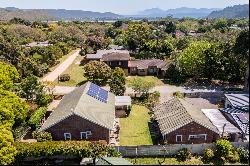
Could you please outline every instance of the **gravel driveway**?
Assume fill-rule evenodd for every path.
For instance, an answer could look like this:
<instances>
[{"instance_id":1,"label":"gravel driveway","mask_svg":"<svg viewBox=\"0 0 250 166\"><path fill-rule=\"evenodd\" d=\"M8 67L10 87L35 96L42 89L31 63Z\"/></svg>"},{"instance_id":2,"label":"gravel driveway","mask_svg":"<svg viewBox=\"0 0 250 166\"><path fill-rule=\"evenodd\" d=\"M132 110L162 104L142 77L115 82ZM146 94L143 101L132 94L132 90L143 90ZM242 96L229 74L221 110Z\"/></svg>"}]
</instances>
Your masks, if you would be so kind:
<instances>
[{"instance_id":1,"label":"gravel driveway","mask_svg":"<svg viewBox=\"0 0 250 166\"><path fill-rule=\"evenodd\" d=\"M41 80L44 82L47 81L52 82L56 80L60 74L62 74L74 61L79 54L80 51L78 49L78 51L69 56L66 60L59 65L55 70L51 72Z\"/></svg>"}]
</instances>

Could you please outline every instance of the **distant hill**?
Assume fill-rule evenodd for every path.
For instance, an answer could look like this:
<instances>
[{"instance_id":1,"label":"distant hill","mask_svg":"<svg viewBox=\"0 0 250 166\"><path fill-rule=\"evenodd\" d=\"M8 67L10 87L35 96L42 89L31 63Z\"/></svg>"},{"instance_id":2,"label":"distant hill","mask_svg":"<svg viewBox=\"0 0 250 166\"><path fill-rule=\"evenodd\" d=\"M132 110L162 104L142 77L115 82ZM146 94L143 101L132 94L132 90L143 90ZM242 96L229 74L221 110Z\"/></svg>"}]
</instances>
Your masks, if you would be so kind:
<instances>
[{"instance_id":1,"label":"distant hill","mask_svg":"<svg viewBox=\"0 0 250 166\"><path fill-rule=\"evenodd\" d=\"M244 4L246 5L237 5L230 7L228 7L220 11L215 11L208 15L208 18L223 18L221 17L226 18L240 18L249 17L249 4Z\"/></svg>"},{"instance_id":2,"label":"distant hill","mask_svg":"<svg viewBox=\"0 0 250 166\"><path fill-rule=\"evenodd\" d=\"M88 19L92 20L99 19L113 19L122 18L122 16L120 15L109 12L102 13L98 12L87 11L77 10L54 9L20 9L12 7L7 7L9 8L0 8L0 19L3 20L9 20L15 17L33 21L36 20L40 20L44 21L49 20L83 20Z\"/></svg>"},{"instance_id":3,"label":"distant hill","mask_svg":"<svg viewBox=\"0 0 250 166\"><path fill-rule=\"evenodd\" d=\"M208 16L212 11L220 10L222 9L214 8L209 9L207 8L201 8L199 9L193 8L181 7L183 8L170 9L165 11L161 9L157 8L149 9L142 11L138 13L138 16L151 17L163 17L170 16L170 15L174 17L175 18L191 17L196 18L203 18Z\"/></svg>"},{"instance_id":4,"label":"distant hill","mask_svg":"<svg viewBox=\"0 0 250 166\"><path fill-rule=\"evenodd\" d=\"M0 8L0 20L9 20L15 17L21 18L27 20L33 21L38 20L42 21L45 20L55 20L55 18L47 13L47 12L40 10L26 10L28 11L17 9L19 8L12 8L8 7L10 8Z\"/></svg>"}]
</instances>

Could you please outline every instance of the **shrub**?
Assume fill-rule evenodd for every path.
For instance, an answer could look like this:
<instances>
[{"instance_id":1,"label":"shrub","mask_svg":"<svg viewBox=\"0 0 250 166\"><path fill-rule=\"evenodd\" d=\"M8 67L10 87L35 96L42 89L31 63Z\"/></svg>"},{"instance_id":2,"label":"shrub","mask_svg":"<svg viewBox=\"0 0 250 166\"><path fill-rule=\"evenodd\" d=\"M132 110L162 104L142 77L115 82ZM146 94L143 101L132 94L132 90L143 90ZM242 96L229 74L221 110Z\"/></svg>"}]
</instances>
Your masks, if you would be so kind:
<instances>
[{"instance_id":1,"label":"shrub","mask_svg":"<svg viewBox=\"0 0 250 166\"><path fill-rule=\"evenodd\" d=\"M70 75L68 74L63 74L59 76L58 79L58 80L62 82L69 81L70 79Z\"/></svg>"},{"instance_id":2,"label":"shrub","mask_svg":"<svg viewBox=\"0 0 250 166\"><path fill-rule=\"evenodd\" d=\"M235 163L240 161L240 157L238 151L235 149L233 149L232 152L233 153L229 155L227 159L229 159L227 160L233 163Z\"/></svg>"},{"instance_id":3,"label":"shrub","mask_svg":"<svg viewBox=\"0 0 250 166\"><path fill-rule=\"evenodd\" d=\"M51 141L47 142L26 143L16 142L14 144L17 150L17 155L16 159L19 160L29 157L47 157L59 155L67 157L72 156L76 157L80 159L82 158L104 156L108 155L109 156L116 156L117 152L113 150L110 150L110 147L100 142L96 142L92 143L87 141Z\"/></svg>"},{"instance_id":4,"label":"shrub","mask_svg":"<svg viewBox=\"0 0 250 166\"><path fill-rule=\"evenodd\" d=\"M244 148L245 147L241 147L237 149L238 153L240 157L240 161L242 162L245 162L249 160L249 150Z\"/></svg>"},{"instance_id":5,"label":"shrub","mask_svg":"<svg viewBox=\"0 0 250 166\"><path fill-rule=\"evenodd\" d=\"M179 91L175 92L174 91L173 96L179 98L184 98L184 95Z\"/></svg>"},{"instance_id":6,"label":"shrub","mask_svg":"<svg viewBox=\"0 0 250 166\"><path fill-rule=\"evenodd\" d=\"M29 121L29 123L30 127L34 130L38 127L40 126L41 120L44 116L47 111L48 110L44 107L42 107L38 109L31 117Z\"/></svg>"},{"instance_id":7,"label":"shrub","mask_svg":"<svg viewBox=\"0 0 250 166\"><path fill-rule=\"evenodd\" d=\"M192 155L190 151L186 148L184 148L179 151L178 152L177 156L176 156L178 160L183 161L187 161L185 160L191 159Z\"/></svg>"},{"instance_id":8,"label":"shrub","mask_svg":"<svg viewBox=\"0 0 250 166\"><path fill-rule=\"evenodd\" d=\"M228 140L220 139L218 140L217 140L215 144L216 146L216 156L220 158L222 158L222 157L226 159L230 156L228 155L232 155L233 147L231 143Z\"/></svg>"},{"instance_id":9,"label":"shrub","mask_svg":"<svg viewBox=\"0 0 250 166\"><path fill-rule=\"evenodd\" d=\"M32 135L33 138L37 140L37 142L41 142L52 141L52 137L50 133L46 132L33 132Z\"/></svg>"},{"instance_id":10,"label":"shrub","mask_svg":"<svg viewBox=\"0 0 250 166\"><path fill-rule=\"evenodd\" d=\"M208 162L211 161L214 157L214 151L211 149L205 149L203 159L204 157L204 160Z\"/></svg>"}]
</instances>

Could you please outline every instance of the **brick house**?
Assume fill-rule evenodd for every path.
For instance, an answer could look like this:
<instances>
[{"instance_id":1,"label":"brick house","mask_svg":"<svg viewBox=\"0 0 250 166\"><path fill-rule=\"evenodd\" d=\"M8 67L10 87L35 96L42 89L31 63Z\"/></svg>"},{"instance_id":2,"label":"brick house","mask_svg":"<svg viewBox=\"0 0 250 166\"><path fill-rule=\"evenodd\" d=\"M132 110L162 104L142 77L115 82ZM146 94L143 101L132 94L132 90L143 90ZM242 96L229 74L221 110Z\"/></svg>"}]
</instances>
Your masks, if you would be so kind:
<instances>
[{"instance_id":1,"label":"brick house","mask_svg":"<svg viewBox=\"0 0 250 166\"><path fill-rule=\"evenodd\" d=\"M192 105L181 99L174 98L154 108L154 115L156 120L158 124L159 130L161 134L160 139L162 139L163 143L172 144L195 144L210 143L214 141L219 138L219 132L217 129L203 113L203 112Z\"/></svg>"},{"instance_id":2,"label":"brick house","mask_svg":"<svg viewBox=\"0 0 250 166\"><path fill-rule=\"evenodd\" d=\"M39 132L45 131L51 133L53 140L85 140L94 141L105 140L108 144L110 141L110 135L113 131L115 122L115 95L106 91L94 84L87 82L87 83L75 89L70 93L64 96L62 100L57 107L51 114L39 130Z\"/></svg>"},{"instance_id":3,"label":"brick house","mask_svg":"<svg viewBox=\"0 0 250 166\"><path fill-rule=\"evenodd\" d=\"M171 63L170 61L165 61L158 59L145 59L147 60L132 59L130 56L129 51L125 50L119 50L111 49L109 50L98 50L96 54L87 54L86 57L86 61L88 62L92 60L103 61L113 69L117 67L118 67L122 68L127 76L130 75L134 75L145 76L149 75L156 76L164 76Z\"/></svg>"},{"instance_id":4,"label":"brick house","mask_svg":"<svg viewBox=\"0 0 250 166\"><path fill-rule=\"evenodd\" d=\"M148 60L133 60L129 61L129 74L131 75L148 76L146 75L159 76L164 76L167 70L171 63L170 61L165 61L158 59L152 59Z\"/></svg>"}]
</instances>

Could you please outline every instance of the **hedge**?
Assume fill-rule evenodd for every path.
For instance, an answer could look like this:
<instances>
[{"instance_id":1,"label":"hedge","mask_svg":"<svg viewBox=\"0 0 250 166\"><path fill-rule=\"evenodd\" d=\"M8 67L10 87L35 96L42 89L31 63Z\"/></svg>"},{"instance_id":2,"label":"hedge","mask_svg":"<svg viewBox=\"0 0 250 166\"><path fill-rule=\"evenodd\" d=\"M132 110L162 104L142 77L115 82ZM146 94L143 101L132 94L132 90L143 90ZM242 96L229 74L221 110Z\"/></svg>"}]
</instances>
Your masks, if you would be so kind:
<instances>
[{"instance_id":1,"label":"hedge","mask_svg":"<svg viewBox=\"0 0 250 166\"><path fill-rule=\"evenodd\" d=\"M91 157L106 156L106 155L115 157L119 156L119 153L114 150L113 148L108 146L103 143L99 142L75 141L51 141L49 142L43 142L27 143L15 142L14 145L18 151L16 157L17 160L20 160L31 157L50 157L54 156L75 157L80 158L87 157Z\"/></svg>"},{"instance_id":2,"label":"hedge","mask_svg":"<svg viewBox=\"0 0 250 166\"><path fill-rule=\"evenodd\" d=\"M31 117L29 121L30 128L31 127L33 128L31 129L36 129L40 125L42 117L46 114L47 110L45 107L42 107L38 109Z\"/></svg>"}]
</instances>

